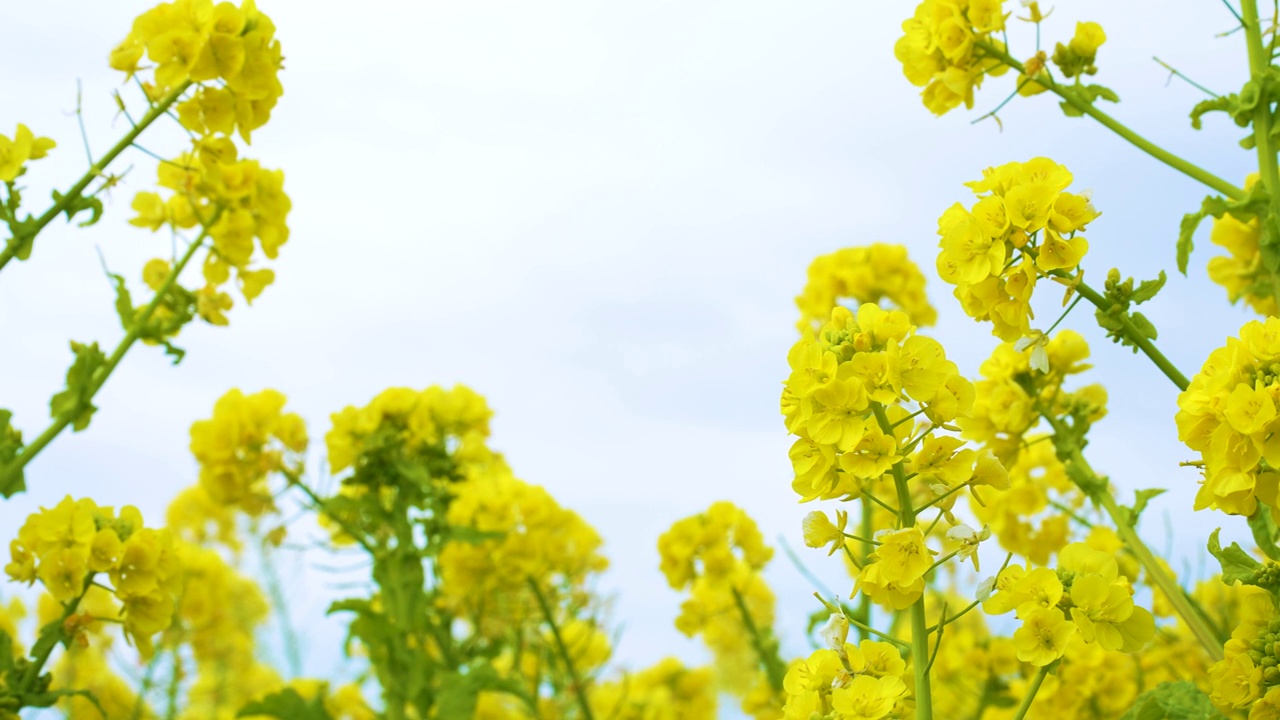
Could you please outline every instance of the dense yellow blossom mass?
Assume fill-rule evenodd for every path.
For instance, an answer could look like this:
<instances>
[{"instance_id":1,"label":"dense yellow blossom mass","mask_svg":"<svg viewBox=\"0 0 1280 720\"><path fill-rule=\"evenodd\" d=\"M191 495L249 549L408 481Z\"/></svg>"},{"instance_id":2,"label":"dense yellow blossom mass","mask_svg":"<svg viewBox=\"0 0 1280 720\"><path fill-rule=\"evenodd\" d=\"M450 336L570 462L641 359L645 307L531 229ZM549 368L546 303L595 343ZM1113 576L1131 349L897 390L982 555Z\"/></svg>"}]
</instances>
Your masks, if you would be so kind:
<instances>
[{"instance_id":1,"label":"dense yellow blossom mass","mask_svg":"<svg viewBox=\"0 0 1280 720\"><path fill-rule=\"evenodd\" d=\"M898 243L842 247L812 260L795 303L800 315L780 398L792 471L772 488L808 510L792 529L813 552L790 557L799 574L778 573L762 526L730 498L675 520L657 540L658 568L681 603L673 625L709 651L706 667L668 656L639 669L621 662L613 599L600 590L608 563L603 535L545 487L522 480L492 444L490 404L469 386L392 387L331 414L321 444L279 390L227 391L190 427L191 475L169 503L164 527L146 526L138 509L67 496L9 529L8 590L0 603L0 720L48 712L77 720L712 720L726 695L752 720L1093 720L1178 718L1280 720L1280 282L1280 169L1275 150L1279 27L1250 0L1229 5L1248 52L1248 82L1237 92L1209 92L1190 119L1221 111L1248 133L1239 144L1258 156L1258 170L1239 188L1143 137L1103 110L1120 96L1093 81L1108 34L1098 22L1072 20L1059 29L1036 0L922 0L902 25L892 52L934 116L977 105L976 90L998 75L1014 75L1006 97L978 119L997 121L1005 105L1055 97L1066 116L1094 121L1213 192L1178 224L1175 259L1185 274L1198 224L1212 217L1211 241L1228 252L1207 262L1209 278L1260 315L1210 354L1190 381L1159 348L1156 326L1133 306L1155 300L1167 276L1139 283L1111 268L1097 290L1084 279L1090 242L1108 243L1090 196L1063 165L1044 156L992 166L966 185L975 198L942 211L933 268L969 318L990 324L996 340L972 376L920 329L946 320L925 293L929 278ZM123 176L110 168L157 121L180 127L180 145L157 154L156 188L133 195L131 225L167 236L163 253L136 271L148 296L136 303L125 276L107 270L124 339L112 350L76 341L65 387L51 397L48 429L24 435L11 411L0 409L0 497L25 492L28 464L65 430L89 426L97 394L137 340L183 359L173 341L193 320L227 326L234 292L251 304L274 282L293 207L282 173L244 153L283 97L284 53L273 22L253 1L171 0L144 11L106 60L126 84L115 96L126 134L37 215L23 207L25 175L57 145L21 123L0 139L0 267L29 259L39 233L58 217L94 225ZM1191 506L1232 515L1254 540L1249 549L1209 532L1210 572L1180 570L1182 558L1161 558L1139 533L1150 503L1177 482L1124 492L1090 462L1090 434L1109 414L1107 389L1084 381L1093 353L1072 309L1086 301L1105 337L1131 350L1178 389L1176 428L1202 478ZM306 557L338 575L325 610L346 628L341 665L310 678L316 663L277 569ZM780 579L814 594L807 628L794 640L773 586ZM848 577L831 590L804 563L837 556ZM1061 312L1038 318L1051 303L1035 290L1048 281L1064 290ZM1176 469L1177 457L1145 473L1161 479ZM1017 42L1022 29L1034 32L1034 48Z\"/></svg>"}]
</instances>

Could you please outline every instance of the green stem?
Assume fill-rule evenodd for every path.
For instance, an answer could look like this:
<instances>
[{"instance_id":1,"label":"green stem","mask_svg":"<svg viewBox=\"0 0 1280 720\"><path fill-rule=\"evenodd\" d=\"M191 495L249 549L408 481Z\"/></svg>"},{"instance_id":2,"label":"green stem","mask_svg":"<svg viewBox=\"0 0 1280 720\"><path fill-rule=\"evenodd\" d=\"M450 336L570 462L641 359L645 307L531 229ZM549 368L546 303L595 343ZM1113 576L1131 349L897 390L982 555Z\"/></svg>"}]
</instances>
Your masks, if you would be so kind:
<instances>
[{"instance_id":1,"label":"green stem","mask_svg":"<svg viewBox=\"0 0 1280 720\"><path fill-rule=\"evenodd\" d=\"M1280 216L1280 169L1277 165L1276 149L1271 136L1272 126L1271 100L1264 94L1258 101L1254 109L1253 130L1261 180L1269 196L1269 215L1272 219ZM1262 42L1262 30L1256 0L1241 0L1242 24L1244 28L1251 80L1261 86L1265 75L1270 67L1270 56ZM1272 272L1273 293L1280 304L1280 272ZM1271 237L1271 233L1263 233L1272 244L1280 242L1280 238ZM1264 217L1264 227L1268 226Z\"/></svg>"},{"instance_id":2,"label":"green stem","mask_svg":"<svg viewBox=\"0 0 1280 720\"><path fill-rule=\"evenodd\" d=\"M860 531L864 537L871 537L874 533L873 513L875 509L864 498L860 503L861 514ZM865 623L865 628L869 628L871 624L871 605L869 597L863 592L860 597L857 610L860 622ZM861 561L860 566L865 566L867 559L873 550L865 545L860 553ZM859 627L863 640L867 639L867 630L863 627Z\"/></svg>"},{"instance_id":3,"label":"green stem","mask_svg":"<svg viewBox=\"0 0 1280 720\"><path fill-rule=\"evenodd\" d=\"M1222 194L1234 199L1243 199L1246 195L1244 190L1233 185L1192 163L1153 143L1121 123L1080 96L1073 86L1060 84L1051 79L1046 72L1035 76L1034 81L1054 93L1076 109L1092 118L1138 148L1160 161ZM1025 73L1025 66L1005 51L987 42L983 41L976 44L990 56L996 58L1020 73Z\"/></svg>"},{"instance_id":4,"label":"green stem","mask_svg":"<svg viewBox=\"0 0 1280 720\"><path fill-rule=\"evenodd\" d=\"M302 674L302 663L299 639L290 620L289 607L285 597L278 570L266 547L260 547L264 575L267 581L268 591L277 614L277 619L280 625L281 637L291 675L296 678Z\"/></svg>"},{"instance_id":5,"label":"green stem","mask_svg":"<svg viewBox=\"0 0 1280 720\"><path fill-rule=\"evenodd\" d=\"M1155 345L1138 330L1127 313L1121 313L1118 317L1128 337L1162 372L1170 380L1181 390L1185 391L1189 385L1186 376L1174 366L1172 362L1157 349ZM1084 282L1076 284L1076 290L1079 294L1104 313L1111 310L1113 303Z\"/></svg>"},{"instance_id":6,"label":"green stem","mask_svg":"<svg viewBox=\"0 0 1280 720\"><path fill-rule=\"evenodd\" d=\"M928 643L928 631L925 613L925 603L926 593L922 593L910 609L912 665L915 683L916 716L918 720L933 720L932 700L929 673L930 650ZM893 464L892 470L899 499L901 527L906 528L914 526L916 518L911 495L904 473L903 461ZM892 435L893 428L882 405L878 403L872 403L873 412L882 431L887 435Z\"/></svg>"},{"instance_id":7,"label":"green stem","mask_svg":"<svg viewBox=\"0 0 1280 720\"><path fill-rule=\"evenodd\" d=\"M61 643L57 640L63 637L65 623L76 611L80 603L92 585L94 573L89 573L84 582L81 593L63 607L63 612L57 620L44 626L41 631L41 636L36 644L36 650L16 690L20 703L25 696L32 692L53 650ZM44 633L55 633L60 637L52 641L46 641Z\"/></svg>"},{"instance_id":8,"label":"green stem","mask_svg":"<svg viewBox=\"0 0 1280 720\"><path fill-rule=\"evenodd\" d=\"M1040 667L1027 690L1027 692L1013 717L1013 720L1023 720L1030 708L1048 672L1048 665Z\"/></svg>"},{"instance_id":9,"label":"green stem","mask_svg":"<svg viewBox=\"0 0 1280 720\"><path fill-rule=\"evenodd\" d=\"M573 690L583 714L585 720L594 720L586 694L585 689L556 622L551 608L543 593L534 579L530 577L527 581L543 614L545 620L551 630L557 649L566 668Z\"/></svg>"},{"instance_id":10,"label":"green stem","mask_svg":"<svg viewBox=\"0 0 1280 720\"><path fill-rule=\"evenodd\" d=\"M146 308L138 315L126 334L96 374L83 398L83 403L90 403L128 351L138 339L154 314L176 283L178 276L202 246L209 233L209 228L217 219L219 211L202 231L198 238L190 244L184 255L173 268ZM80 410L79 406L60 415L32 443L25 445L21 454L11 463L0 471L0 487L8 485L11 477L20 472L75 419Z\"/></svg>"},{"instance_id":11,"label":"green stem","mask_svg":"<svg viewBox=\"0 0 1280 720\"><path fill-rule=\"evenodd\" d=\"M786 669L781 659L762 633L752 617L741 593L737 588L730 586L735 603L761 664L766 674L771 687L776 692L782 691Z\"/></svg>"},{"instance_id":12,"label":"green stem","mask_svg":"<svg viewBox=\"0 0 1280 720\"><path fill-rule=\"evenodd\" d=\"M183 668L178 648L176 645L171 652L172 670L167 690L167 701L166 720L175 720L178 714L178 697Z\"/></svg>"},{"instance_id":13,"label":"green stem","mask_svg":"<svg viewBox=\"0 0 1280 720\"><path fill-rule=\"evenodd\" d=\"M367 552L376 563L381 554L368 539L341 516L331 512L327 509L325 500L320 497L295 474L285 473L286 477L290 485L299 489L308 497L312 504L312 509L319 513L322 513L337 523L340 528Z\"/></svg>"},{"instance_id":14,"label":"green stem","mask_svg":"<svg viewBox=\"0 0 1280 720\"><path fill-rule=\"evenodd\" d=\"M38 233L68 207L73 202L79 198L90 183L102 174L113 160L133 143L144 130L167 111L193 83L186 81L154 105L128 133L100 159L51 207L36 220L34 226L21 237L10 238L0 253L0 271L17 255L19 247L26 242L33 242Z\"/></svg>"}]
</instances>

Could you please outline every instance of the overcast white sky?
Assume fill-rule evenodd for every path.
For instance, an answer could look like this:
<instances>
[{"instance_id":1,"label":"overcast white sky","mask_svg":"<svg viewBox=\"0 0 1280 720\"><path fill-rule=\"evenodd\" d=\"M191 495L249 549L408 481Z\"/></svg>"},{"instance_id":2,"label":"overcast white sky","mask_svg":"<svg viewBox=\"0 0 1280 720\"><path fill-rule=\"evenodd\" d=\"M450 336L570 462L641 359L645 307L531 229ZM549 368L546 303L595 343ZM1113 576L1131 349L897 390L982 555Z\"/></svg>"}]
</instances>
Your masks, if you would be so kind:
<instances>
[{"instance_id":1,"label":"overcast white sky","mask_svg":"<svg viewBox=\"0 0 1280 720\"><path fill-rule=\"evenodd\" d=\"M1003 113L1004 131L961 111L937 120L922 107L891 53L911 3L797 2L335 2L259 0L277 23L286 58L285 97L249 151L266 165L286 170L293 235L276 266L278 280L252 309L236 308L230 329L193 326L180 338L189 356L175 368L154 348L135 349L101 394L90 430L62 437L28 469L30 492L0 505L0 535L8 539L27 513L70 492L111 504L134 503L157 523L169 499L196 476L186 431L227 388L279 388L322 438L331 411L365 402L384 386L466 383L487 396L496 411L493 440L522 478L544 486L602 530L613 565L604 584L625 627L616 657L636 666L669 654L702 656L672 625L680 600L657 572L656 538L673 520L729 498L755 515L770 538L783 534L799 547L799 519L813 507L795 503L778 400L806 267L815 255L870 241L903 242L926 271L941 320L932 332L971 375L996 341L962 315L934 272L936 218L986 166L1046 154L1067 165L1104 214L1092 227L1086 270L1098 283L1113 264L1143 279L1172 266L1177 224L1205 192L1088 121L1063 118L1048 96L1013 102ZM0 286L0 400L31 439L47 425L47 398L62 386L70 338L113 346L121 334L95 248L134 280L145 258L166 253L167 239L126 225L130 197L153 184L154 161L133 151L118 162L135 167L99 226L85 232L56 223L40 237L31 262L5 268ZM1097 79L1121 94L1115 115L1233 182L1241 182L1254 158L1234 145L1240 130L1216 115L1196 134L1185 117L1200 92L1167 76L1151 59L1156 54L1219 92L1236 91L1245 79L1243 42L1213 37L1234 23L1220 2L1060 2L1045 29L1047 42L1069 38L1076 20L1097 20L1108 30ZM106 55L149 2L45 0L5 6L0 40L0 133L21 122L61 143L54 156L32 167L31 210L44 210L47 187L69 185L85 165L73 115L78 78L93 150L102 152L124 131L109 95L121 79L106 67ZM1093 341L1098 379L1110 388L1112 413L1095 434L1090 455L1122 488L1171 486L1148 510L1147 534L1163 547L1163 512L1180 528L1179 557L1199 562L1204 535L1227 518L1189 511L1196 475L1176 465L1191 454L1175 440L1175 389L1138 357L1111 346L1082 307L1067 323ZM1188 279L1174 275L1162 297L1143 309L1161 331L1160 345L1188 375L1250 316L1204 278L1212 252L1205 230ZM798 653L811 590L780 552L771 570L788 651ZM307 623L320 623L329 579L306 565L291 570L291 594ZM318 624L308 633L308 673L331 674L337 630ZM979 93L979 107L992 108L1012 86L1008 76ZM144 144L167 156L181 148L177 134L163 131ZM1032 54L1032 32L1020 26L1012 37L1016 56ZM835 562L819 572L844 594L850 586Z\"/></svg>"}]
</instances>

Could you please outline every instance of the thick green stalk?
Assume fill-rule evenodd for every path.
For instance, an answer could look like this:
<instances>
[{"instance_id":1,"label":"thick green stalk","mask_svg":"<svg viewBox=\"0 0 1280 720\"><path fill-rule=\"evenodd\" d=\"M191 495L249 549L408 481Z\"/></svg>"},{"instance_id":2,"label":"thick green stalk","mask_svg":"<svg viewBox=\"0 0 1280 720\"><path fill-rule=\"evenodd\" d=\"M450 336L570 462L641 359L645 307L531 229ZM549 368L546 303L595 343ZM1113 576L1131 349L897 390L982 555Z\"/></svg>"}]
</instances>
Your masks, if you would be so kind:
<instances>
[{"instance_id":1,"label":"thick green stalk","mask_svg":"<svg viewBox=\"0 0 1280 720\"><path fill-rule=\"evenodd\" d=\"M1269 197L1268 215L1272 218L1280 218L1280 169L1277 165L1276 149L1271 136L1272 118L1270 99L1264 95L1256 104L1252 124L1259 167L1259 173ZM1270 66L1270 57L1262 42L1262 30L1256 0L1242 0L1241 7L1251 81L1260 85ZM1280 304L1280 272L1272 271L1273 293ZM1275 237L1270 233L1263 234L1272 244L1280 242L1280 238Z\"/></svg>"},{"instance_id":2,"label":"thick green stalk","mask_svg":"<svg viewBox=\"0 0 1280 720\"><path fill-rule=\"evenodd\" d=\"M1162 372L1169 379L1183 392L1188 388L1189 382L1184 374L1176 368L1171 361L1158 350L1152 341L1145 337L1133 323L1128 314L1124 313L1120 315L1119 319L1129 338ZM1106 312L1111 309L1112 303L1104 296L1081 281L1076 287L1077 292L1101 311Z\"/></svg>"},{"instance_id":3,"label":"thick green stalk","mask_svg":"<svg viewBox=\"0 0 1280 720\"><path fill-rule=\"evenodd\" d=\"M1034 81L1059 96L1073 107L1092 118L1138 148L1156 159L1228 197L1242 200L1246 194L1244 190L1231 184L1194 164L1153 143L1088 102L1070 85L1058 84L1045 73L1041 73ZM1020 73L1025 73L1025 66L1002 49L988 42L979 42L978 47L982 48L988 55L997 59Z\"/></svg>"},{"instance_id":4,"label":"thick green stalk","mask_svg":"<svg viewBox=\"0 0 1280 720\"><path fill-rule=\"evenodd\" d=\"M1048 672L1048 665L1040 668L1031 683L1021 703L1013 716L1013 720L1023 720L1030 708Z\"/></svg>"},{"instance_id":5,"label":"thick green stalk","mask_svg":"<svg viewBox=\"0 0 1280 720\"><path fill-rule=\"evenodd\" d=\"M861 511L860 534L865 538L871 538L874 532L873 514L875 508L864 498L859 501ZM860 621L868 626L871 626L871 605L869 597L865 593L861 593L857 610ZM868 557L872 551L871 547L863 542L859 555L861 563L864 567ZM863 639L868 637L866 631L859 629Z\"/></svg>"},{"instance_id":6,"label":"thick green stalk","mask_svg":"<svg viewBox=\"0 0 1280 720\"><path fill-rule=\"evenodd\" d=\"M149 110L130 130L122 139L86 171L84 175L51 207L36 220L34 226L21 237L10 238L0 253L0 271L17 255L18 249L25 241L34 242L34 238L54 219L82 195L84 191L93 180L101 176L112 161L135 142L139 135L157 119L165 114L190 86L191 82L187 81L157 102Z\"/></svg>"},{"instance_id":7,"label":"thick green stalk","mask_svg":"<svg viewBox=\"0 0 1280 720\"><path fill-rule=\"evenodd\" d=\"M128 351L139 338L143 330L175 284L179 275L202 246L209 233L209 228L219 215L215 213L214 217L171 270L168 276L146 308L137 316L126 334L97 373L84 398L84 402L90 403ZM19 472L28 464L74 420L79 411L78 407L74 411L64 413L55 418L52 424L32 442L24 446L22 453L11 463L0 471L0 486L7 485L10 477Z\"/></svg>"},{"instance_id":8,"label":"thick green stalk","mask_svg":"<svg viewBox=\"0 0 1280 720\"><path fill-rule=\"evenodd\" d=\"M925 602L926 594L922 593L910 609L912 664L915 682L916 716L918 720L933 720L929 666L930 651L928 641L928 628L925 615ZM901 460L891 467L898 495L901 522L903 529L914 526L917 518ZM882 405L873 402L873 411L882 432L892 436L893 428Z\"/></svg>"}]
</instances>

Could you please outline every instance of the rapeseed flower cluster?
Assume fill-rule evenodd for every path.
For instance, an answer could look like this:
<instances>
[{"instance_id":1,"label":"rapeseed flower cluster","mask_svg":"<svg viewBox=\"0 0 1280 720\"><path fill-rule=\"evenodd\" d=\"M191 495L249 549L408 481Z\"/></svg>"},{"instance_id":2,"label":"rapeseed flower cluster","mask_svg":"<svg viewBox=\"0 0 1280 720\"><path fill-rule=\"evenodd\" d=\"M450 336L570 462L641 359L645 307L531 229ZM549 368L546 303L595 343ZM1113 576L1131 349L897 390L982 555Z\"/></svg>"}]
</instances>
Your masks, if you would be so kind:
<instances>
[{"instance_id":1,"label":"rapeseed flower cluster","mask_svg":"<svg viewBox=\"0 0 1280 720\"><path fill-rule=\"evenodd\" d=\"M622 720L712 720L717 717L715 699L716 687L712 671L708 668L687 668L677 659L668 657L651 666L617 679L595 685L591 694L591 706L594 717Z\"/></svg>"},{"instance_id":2,"label":"rapeseed flower cluster","mask_svg":"<svg viewBox=\"0 0 1280 720\"><path fill-rule=\"evenodd\" d=\"M70 617L101 574L109 578L120 607L116 615L126 635L146 657L154 650L153 638L169 626L182 581L181 567L171 532L144 527L140 512L132 506L122 507L118 515L111 507L100 507L88 498L75 500L68 496L54 507L30 515L10 545L11 562L4 569L11 580L31 584L38 580Z\"/></svg>"},{"instance_id":3,"label":"rapeseed flower cluster","mask_svg":"<svg viewBox=\"0 0 1280 720\"><path fill-rule=\"evenodd\" d=\"M1038 280L1052 276L1062 279L1077 269L1089 246L1081 231L1099 215L1086 195L1065 192L1073 177L1066 168L1047 158L1040 157L1024 162L1013 162L984 170L982 179L966 183L980 199L970 207L954 203L938 220L941 251L937 259L937 270L944 281L956 286L954 294L969 317L993 323L993 334L1006 341L1016 341L1031 334L1031 298Z\"/></svg>"},{"instance_id":4,"label":"rapeseed flower cluster","mask_svg":"<svg viewBox=\"0 0 1280 720\"><path fill-rule=\"evenodd\" d=\"M916 7L914 15L902 23L904 34L895 44L893 51L910 83L923 88L922 99L926 107L936 115L942 115L963 103L968 109L973 107L975 89L980 87L985 77L1002 75L1009 67L981 51L980 44L985 42L1003 51L1004 43L993 35L1005 29L1006 17L1001 0L925 0Z\"/></svg>"},{"instance_id":5,"label":"rapeseed flower cluster","mask_svg":"<svg viewBox=\"0 0 1280 720\"><path fill-rule=\"evenodd\" d=\"M678 520L658 540L662 571L672 589L689 592L675 626L688 637L700 636L714 655L717 679L721 686L743 699L743 710L756 717L776 717L780 702L761 670L761 652L771 659L777 656L777 642L772 633L776 597L761 575L772 558L774 550L766 545L756 523L741 509L729 502L715 502L704 512Z\"/></svg>"},{"instance_id":6,"label":"rapeseed flower cluster","mask_svg":"<svg viewBox=\"0 0 1280 720\"><path fill-rule=\"evenodd\" d=\"M966 438L982 444L1007 464L1013 464L1022 450L1038 439L1034 435L1042 414L1079 417L1088 423L1098 422L1106 415L1107 392L1101 385L1091 384L1069 391L1065 386L1071 377L1086 371L1092 366L1084 362L1091 354L1087 342L1075 331L1061 330L1048 339L1042 336L1032 347L1006 342L996 347L989 358L980 367L981 378L976 384L976 398L969 416L957 421Z\"/></svg>"},{"instance_id":7,"label":"rapeseed flower cluster","mask_svg":"<svg viewBox=\"0 0 1280 720\"><path fill-rule=\"evenodd\" d=\"M851 299L855 305L870 303L879 305L885 299L896 309L906 313L911 323L917 326L933 325L938 317L925 292L925 278L916 264L909 259L905 246L875 243L868 246L844 248L815 258L808 268L806 285L795 301L802 315L797 325L801 331L808 329L816 332L829 319L831 310L843 299Z\"/></svg>"},{"instance_id":8,"label":"rapeseed flower cluster","mask_svg":"<svg viewBox=\"0 0 1280 720\"><path fill-rule=\"evenodd\" d=\"M1276 508L1276 489L1280 476L1280 418L1277 414L1277 401L1280 397L1280 319L1269 318L1264 321L1251 321L1242 327L1238 337L1228 337L1226 345L1213 351L1185 391L1179 395L1176 419L1180 439L1201 456L1203 477L1194 505L1197 510L1212 507L1234 515L1253 515L1260 499Z\"/></svg>"},{"instance_id":9,"label":"rapeseed flower cluster","mask_svg":"<svg viewBox=\"0 0 1280 720\"><path fill-rule=\"evenodd\" d=\"M545 489L519 481L507 471L475 476L455 485L445 520L452 527L470 530L487 539L448 541L440 551L441 605L467 622L478 636L493 638L508 632L522 618L538 615L538 607L529 587L530 577L553 584L557 592L585 603L587 582L608 567L607 560L600 554L601 536L577 514L560 506ZM581 649L594 660L579 667L598 667L609 656L607 637L588 633L589 626L572 623L565 631L575 636L569 647ZM604 640L603 650L584 651L586 647Z\"/></svg>"},{"instance_id":10,"label":"rapeseed flower cluster","mask_svg":"<svg viewBox=\"0 0 1280 720\"><path fill-rule=\"evenodd\" d=\"M297 475L302 470L302 456L308 445L307 431L301 416L283 411L286 400L283 394L271 389L246 396L236 388L221 397L215 404L212 417L193 423L190 432L190 449L200 466L199 486L210 500L223 506L234 506L253 517L273 509L272 492L268 485L268 477L277 473ZM184 502L201 501L198 497L184 496ZM203 529L204 523L194 521L195 529ZM210 508L214 518L218 510Z\"/></svg>"},{"instance_id":11,"label":"rapeseed flower cluster","mask_svg":"<svg viewBox=\"0 0 1280 720\"><path fill-rule=\"evenodd\" d=\"M897 647L889 643L868 640L856 645L842 642L836 649L825 648L814 651L809 657L792 663L785 677L786 701L782 716L784 720L809 720L814 717L831 718L835 720L878 720L908 717L911 711L907 666Z\"/></svg>"},{"instance_id":12,"label":"rapeseed flower cluster","mask_svg":"<svg viewBox=\"0 0 1280 720\"><path fill-rule=\"evenodd\" d=\"M404 448L405 452L414 453L432 446L453 445L452 455L461 462L482 464L492 456L485 445L492 413L483 397L466 387L459 384L450 390L436 385L421 391L404 388L391 388L381 393L363 409L350 406L331 416L332 428L325 437L331 471L336 474L357 465L362 454L387 446Z\"/></svg>"},{"instance_id":13,"label":"rapeseed flower cluster","mask_svg":"<svg viewBox=\"0 0 1280 720\"><path fill-rule=\"evenodd\" d=\"M181 272L185 263L156 258L143 269L143 280L153 291L172 293L151 318L151 340L173 337L193 312L211 324L225 325L233 300L223 288L234 276L241 295L251 304L275 278L274 270L254 266L255 239L265 258L274 259L290 235L286 220L292 204L284 189L283 171L265 169L255 160L242 158L231 136L235 131L248 144L252 131L265 124L283 91L278 75L283 61L273 22L249 0L238 7L228 1L215 4L210 0L180 0L155 6L137 18L129 35L111 54L111 66L131 77L145 69L153 71L142 85L154 110L163 110L177 100L177 119L192 136L192 150L159 164L157 181L168 193L140 192L134 198L132 224L155 231L165 226L175 233L199 227L203 231L193 253L208 234L213 244L203 261L204 287L190 292L168 278L172 272Z\"/></svg>"},{"instance_id":14,"label":"rapeseed flower cluster","mask_svg":"<svg viewBox=\"0 0 1280 720\"><path fill-rule=\"evenodd\" d=\"M263 169L257 161L239 158L239 152L230 138L210 136L197 141L195 150L158 165L159 186L170 191L167 197L151 191L139 192L132 203L137 215L130 223L154 231L166 226L175 231L204 226L213 244L202 265L205 286L194 293L196 311L210 324L227 325L226 311L232 307L231 297L220 289L235 275L237 286L246 301L252 303L275 278L273 269L251 267L258 248L267 259L274 259L289 236L287 217L293 204L283 190L283 171ZM160 291L173 268L169 261L154 258L143 268L143 281L153 290ZM167 315L161 312L155 321L163 326Z\"/></svg>"},{"instance_id":15,"label":"rapeseed flower cluster","mask_svg":"<svg viewBox=\"0 0 1280 720\"><path fill-rule=\"evenodd\" d=\"M1280 614L1277 610L1275 597L1272 592L1253 586L1246 586L1240 589L1242 597L1238 603L1238 618L1224 647L1224 657L1209 669L1212 702L1226 712L1247 713L1250 720L1270 719L1280 715L1280 667L1276 666L1280 658Z\"/></svg>"},{"instance_id":16,"label":"rapeseed flower cluster","mask_svg":"<svg viewBox=\"0 0 1280 720\"><path fill-rule=\"evenodd\" d=\"M184 126L202 135L218 132L228 136L236 128L247 143L251 132L265 123L283 90L277 76L282 66L281 46L274 36L276 28L268 16L257 10L255 0L244 0L239 8L230 2L215 3L211 0L178 0L156 6L136 19L128 36L111 53L110 66L131 76L145 69L154 70L144 85L153 99L196 83L195 96L179 105L179 116ZM155 65L142 67L144 58Z\"/></svg>"},{"instance_id":17,"label":"rapeseed flower cluster","mask_svg":"<svg viewBox=\"0 0 1280 720\"><path fill-rule=\"evenodd\" d=\"M1128 578L1120 574L1117 562L1111 554L1092 548L1084 543L1071 543L1058 554L1057 568L1010 565L995 579L995 593L982 603L987 614L999 615L1014 611L1023 624L1012 636L1018 659L1038 667L1046 665L1062 657L1076 633L1087 643L1095 643L1109 651L1136 652L1152 639L1155 631L1154 619L1150 612L1133 604L1133 587Z\"/></svg>"},{"instance_id":18,"label":"rapeseed flower cluster","mask_svg":"<svg viewBox=\"0 0 1280 720\"><path fill-rule=\"evenodd\" d=\"M927 417L937 424L949 423L969 411L974 398L972 385L960 375L954 363L948 361L939 342L917 334L903 311L887 311L867 303L854 312L840 305L833 309L829 320L818 333L808 332L787 354L791 372L782 394L782 408L788 430L799 437L790 451L795 473L793 488L803 501L857 496L866 483L880 479L896 463L903 461L902 448L913 424L896 404L906 397L921 404ZM889 418L900 424L886 432L877 422L873 410L893 405L902 416Z\"/></svg>"}]
</instances>

